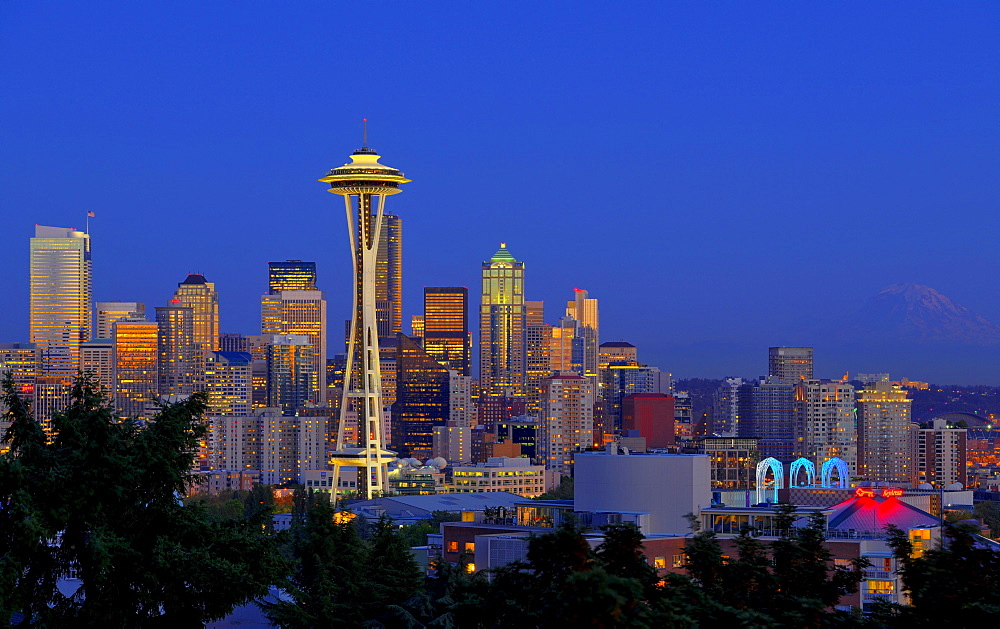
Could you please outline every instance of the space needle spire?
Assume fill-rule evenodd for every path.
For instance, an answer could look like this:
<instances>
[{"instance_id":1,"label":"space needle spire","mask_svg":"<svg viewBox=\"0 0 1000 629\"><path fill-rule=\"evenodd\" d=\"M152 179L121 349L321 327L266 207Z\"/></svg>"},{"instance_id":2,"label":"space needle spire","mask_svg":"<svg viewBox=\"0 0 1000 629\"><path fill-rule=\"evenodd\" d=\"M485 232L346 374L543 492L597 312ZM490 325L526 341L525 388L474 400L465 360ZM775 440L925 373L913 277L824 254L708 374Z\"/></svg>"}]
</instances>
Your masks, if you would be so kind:
<instances>
[{"instance_id":1,"label":"space needle spire","mask_svg":"<svg viewBox=\"0 0 1000 629\"><path fill-rule=\"evenodd\" d=\"M344 197L354 274L353 312L350 327L344 385L336 447L331 459L334 481L339 488L339 475L341 467L352 467L358 470L358 493L368 499L387 489L387 464L395 458L395 453L385 449L382 436L382 400L375 293L377 252L387 196L401 192L399 185L410 181L398 170L379 163L380 156L367 145L367 119L364 123L364 145L350 156L352 162L333 169L319 181L328 183L330 192ZM348 426L355 413L357 418L356 438L348 442Z\"/></svg>"}]
</instances>

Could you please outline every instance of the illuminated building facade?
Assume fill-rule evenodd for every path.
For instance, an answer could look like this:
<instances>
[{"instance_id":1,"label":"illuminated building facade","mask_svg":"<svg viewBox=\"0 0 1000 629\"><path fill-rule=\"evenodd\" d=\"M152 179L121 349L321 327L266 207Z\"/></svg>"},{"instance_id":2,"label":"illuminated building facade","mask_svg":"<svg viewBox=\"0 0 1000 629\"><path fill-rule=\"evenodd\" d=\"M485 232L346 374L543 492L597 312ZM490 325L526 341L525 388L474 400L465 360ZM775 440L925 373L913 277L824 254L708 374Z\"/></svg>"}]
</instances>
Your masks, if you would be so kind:
<instances>
[{"instance_id":1,"label":"illuminated building facade","mask_svg":"<svg viewBox=\"0 0 1000 629\"><path fill-rule=\"evenodd\" d=\"M543 380L542 414L539 424L538 456L547 468L568 476L572 473L574 454L593 447L594 415L594 388L592 380L573 372L561 371Z\"/></svg>"},{"instance_id":2,"label":"illuminated building facade","mask_svg":"<svg viewBox=\"0 0 1000 629\"><path fill-rule=\"evenodd\" d=\"M252 358L250 353L217 351L209 354L206 362L204 378L206 392L208 397L206 414L211 417L244 417L250 415L252 390L251 368Z\"/></svg>"},{"instance_id":3,"label":"illuminated building facade","mask_svg":"<svg viewBox=\"0 0 1000 629\"><path fill-rule=\"evenodd\" d=\"M768 378L764 378L757 382L744 385L739 390L740 418L738 429L738 437L757 438L760 451L781 461L789 462L795 459L796 446L794 394L794 385Z\"/></svg>"},{"instance_id":4,"label":"illuminated building facade","mask_svg":"<svg viewBox=\"0 0 1000 629\"><path fill-rule=\"evenodd\" d=\"M528 458L499 456L488 458L486 462L470 466L453 466L450 493L509 492L525 497L532 498L545 493L545 467L541 465L532 465Z\"/></svg>"},{"instance_id":5,"label":"illuminated building facade","mask_svg":"<svg viewBox=\"0 0 1000 629\"><path fill-rule=\"evenodd\" d=\"M696 451L709 457L711 469L711 485L713 489L741 489L748 490L756 488L756 467L761 459L756 438L707 437L697 440Z\"/></svg>"},{"instance_id":6,"label":"illuminated building facade","mask_svg":"<svg viewBox=\"0 0 1000 629\"><path fill-rule=\"evenodd\" d=\"M35 225L35 235L30 242L29 324L29 341L37 346L40 353L43 372L57 374L76 374L80 367L80 345L92 338L92 278L91 245L89 235L74 229Z\"/></svg>"},{"instance_id":7,"label":"illuminated building facade","mask_svg":"<svg viewBox=\"0 0 1000 629\"><path fill-rule=\"evenodd\" d=\"M576 331L575 335L578 357L574 362L580 364L581 374L596 378L598 374L599 355L599 317L598 300L590 298L587 290L575 289L575 298L567 303L566 315L576 322Z\"/></svg>"},{"instance_id":8,"label":"illuminated building facade","mask_svg":"<svg viewBox=\"0 0 1000 629\"><path fill-rule=\"evenodd\" d=\"M928 428L916 428L912 433L913 473L912 482L915 486L927 482L936 488L945 488L954 483L967 484L967 429L949 428L947 420L942 419L933 419Z\"/></svg>"},{"instance_id":9,"label":"illuminated building facade","mask_svg":"<svg viewBox=\"0 0 1000 629\"><path fill-rule=\"evenodd\" d=\"M898 484L909 483L912 477L912 431L915 427L911 420L911 400L903 389L886 381L878 380L857 393L857 413L859 475L863 480Z\"/></svg>"},{"instance_id":10,"label":"illuminated building facade","mask_svg":"<svg viewBox=\"0 0 1000 629\"><path fill-rule=\"evenodd\" d=\"M783 383L796 384L803 380L813 380L813 347L769 347L769 377Z\"/></svg>"},{"instance_id":11,"label":"illuminated building facade","mask_svg":"<svg viewBox=\"0 0 1000 629\"><path fill-rule=\"evenodd\" d=\"M312 347L312 354L314 362L310 398L315 403L325 402L326 390L325 378L327 354L327 304L324 292L315 290L288 290L262 296L261 301L261 323L262 335L296 335L305 336Z\"/></svg>"},{"instance_id":12,"label":"illuminated building facade","mask_svg":"<svg viewBox=\"0 0 1000 629\"><path fill-rule=\"evenodd\" d=\"M145 318L145 304L138 302L97 302L95 305L96 325L94 339L111 339L112 335L113 325L118 320L129 317Z\"/></svg>"},{"instance_id":13,"label":"illuminated building facade","mask_svg":"<svg viewBox=\"0 0 1000 629\"><path fill-rule=\"evenodd\" d=\"M422 338L424 335L424 319L423 315L411 315L410 330L410 338Z\"/></svg>"},{"instance_id":14,"label":"illuminated building facade","mask_svg":"<svg viewBox=\"0 0 1000 629\"><path fill-rule=\"evenodd\" d=\"M81 368L84 373L90 373L97 379L104 394L110 399L114 392L114 342L109 338L89 341L81 345Z\"/></svg>"},{"instance_id":15,"label":"illuminated building facade","mask_svg":"<svg viewBox=\"0 0 1000 629\"><path fill-rule=\"evenodd\" d=\"M39 348L33 343L11 343L0 343L0 372L3 376L10 375L18 392L27 398L31 397L35 378L41 374L41 358Z\"/></svg>"},{"instance_id":16,"label":"illuminated building facade","mask_svg":"<svg viewBox=\"0 0 1000 629\"><path fill-rule=\"evenodd\" d=\"M509 389L520 393L524 388L525 347L525 329L526 317L524 295L524 264L516 260L507 249L506 243L501 243L500 248L489 261L482 264L482 288L480 312L480 387L484 394L497 394Z\"/></svg>"},{"instance_id":17,"label":"illuminated building facade","mask_svg":"<svg viewBox=\"0 0 1000 629\"><path fill-rule=\"evenodd\" d=\"M193 336L195 345L202 356L206 356L209 352L217 350L220 336L219 309L219 302L214 283L207 281L204 275L198 274L189 274L185 280L179 283L171 305L190 307L193 311Z\"/></svg>"},{"instance_id":18,"label":"illuminated building facade","mask_svg":"<svg viewBox=\"0 0 1000 629\"><path fill-rule=\"evenodd\" d=\"M424 287L423 346L425 351L443 365L466 376L471 375L471 336L468 324L468 289L464 287Z\"/></svg>"},{"instance_id":19,"label":"illuminated building facade","mask_svg":"<svg viewBox=\"0 0 1000 629\"><path fill-rule=\"evenodd\" d=\"M376 311L378 333L380 337L387 337L402 333L402 223L399 216L387 213L382 215L382 225L379 237L376 262L375 287Z\"/></svg>"},{"instance_id":20,"label":"illuminated building facade","mask_svg":"<svg viewBox=\"0 0 1000 629\"><path fill-rule=\"evenodd\" d=\"M560 319L559 324L551 328L550 350L549 354L550 358L549 371L574 371L583 376L582 353L577 342L577 322L568 315Z\"/></svg>"},{"instance_id":21,"label":"illuminated building facade","mask_svg":"<svg viewBox=\"0 0 1000 629\"><path fill-rule=\"evenodd\" d=\"M52 418L55 413L65 410L70 405L72 388L74 383L74 376L58 374L43 374L35 379L32 406L33 417L40 423L49 441L53 439L55 435L52 425Z\"/></svg>"},{"instance_id":22,"label":"illuminated building facade","mask_svg":"<svg viewBox=\"0 0 1000 629\"><path fill-rule=\"evenodd\" d=\"M29 402L33 399L36 378L40 376L40 357L37 347L31 343L0 343L0 378L11 376L15 389L22 398ZM5 433L10 424L6 415L6 405L0 400L0 437ZM0 455L9 449L9 443L4 443L0 438Z\"/></svg>"},{"instance_id":23,"label":"illuminated building facade","mask_svg":"<svg viewBox=\"0 0 1000 629\"><path fill-rule=\"evenodd\" d=\"M155 410L154 403L158 396L158 383L159 332L158 323L136 318L126 318L116 322L113 327L113 337L115 356L114 372L115 390L115 404L122 416L149 420Z\"/></svg>"},{"instance_id":24,"label":"illuminated building facade","mask_svg":"<svg viewBox=\"0 0 1000 629\"><path fill-rule=\"evenodd\" d=\"M392 406L392 446L401 456L422 457L431 455L433 447L433 427L447 424L450 413L450 374L448 369L440 364L414 341L404 335L398 335L397 364L396 374L397 386L396 400Z\"/></svg>"},{"instance_id":25,"label":"illuminated building facade","mask_svg":"<svg viewBox=\"0 0 1000 629\"><path fill-rule=\"evenodd\" d=\"M196 383L201 383L203 372L202 358L194 341L194 314L192 308L180 306L155 307L159 337L158 390L160 395L189 395L195 392Z\"/></svg>"},{"instance_id":26,"label":"illuminated building facade","mask_svg":"<svg viewBox=\"0 0 1000 629\"><path fill-rule=\"evenodd\" d=\"M333 477L339 479L340 467L352 467L358 470L357 491L369 500L374 493L387 490L387 465L396 453L384 449L382 437L382 409L378 321L377 316L378 252L383 241L382 230L392 219L385 220L385 205L387 196L400 192L399 185L408 181L401 171L379 163L380 156L373 150L365 146L352 154L350 163L330 170L320 181L330 184L329 192L343 196L352 250L354 283L352 316L348 336L347 358L336 448L330 461L333 467ZM346 442L347 417L352 414L357 418L359 443ZM386 287L390 283L386 269ZM402 322L395 323L397 333Z\"/></svg>"},{"instance_id":27,"label":"illuminated building facade","mask_svg":"<svg viewBox=\"0 0 1000 629\"><path fill-rule=\"evenodd\" d=\"M317 274L315 262L306 262L299 260L288 260L280 262L269 262L269 294L276 294L286 290L317 290Z\"/></svg>"},{"instance_id":28,"label":"illuminated building facade","mask_svg":"<svg viewBox=\"0 0 1000 629\"><path fill-rule=\"evenodd\" d=\"M807 458L816 464L837 457L846 462L851 476L858 475L858 459L856 405L855 389L851 384L839 381L811 380L799 380L795 388L795 430L796 446L793 456Z\"/></svg>"},{"instance_id":29,"label":"illuminated building facade","mask_svg":"<svg viewBox=\"0 0 1000 629\"><path fill-rule=\"evenodd\" d=\"M544 301L525 301L526 319L525 344L525 388L528 412L536 416L540 413L541 381L552 373L551 362L551 341L553 333L553 326L544 323Z\"/></svg>"},{"instance_id":30,"label":"illuminated building facade","mask_svg":"<svg viewBox=\"0 0 1000 629\"><path fill-rule=\"evenodd\" d=\"M746 383L743 378L725 378L714 394L711 433L720 437L733 437L737 436L740 419L740 390Z\"/></svg>"},{"instance_id":31,"label":"illuminated building facade","mask_svg":"<svg viewBox=\"0 0 1000 629\"><path fill-rule=\"evenodd\" d=\"M268 349L268 407L281 407L283 415L292 416L297 410L308 402L314 402L313 394L317 375L315 371L314 349L308 338L302 335L274 335L272 343Z\"/></svg>"}]
</instances>

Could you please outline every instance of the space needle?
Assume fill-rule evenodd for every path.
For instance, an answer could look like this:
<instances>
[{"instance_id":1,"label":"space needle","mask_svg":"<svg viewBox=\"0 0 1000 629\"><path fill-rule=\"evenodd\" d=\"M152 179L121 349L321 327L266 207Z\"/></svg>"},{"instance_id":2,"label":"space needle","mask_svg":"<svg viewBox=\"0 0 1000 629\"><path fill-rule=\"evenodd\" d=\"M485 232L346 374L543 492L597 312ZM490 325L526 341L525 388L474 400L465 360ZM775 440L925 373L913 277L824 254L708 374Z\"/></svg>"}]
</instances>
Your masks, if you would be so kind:
<instances>
[{"instance_id":1,"label":"space needle","mask_svg":"<svg viewBox=\"0 0 1000 629\"><path fill-rule=\"evenodd\" d=\"M353 467L358 469L358 494L368 499L387 489L387 464L395 459L396 453L385 449L382 437L382 400L375 293L376 281L376 261L386 198L401 191L399 185L410 181L401 171L379 163L380 156L367 145L367 123L366 119L363 147L350 154L351 162L333 169L319 181L329 183L329 192L344 196L350 243L353 255L354 284L353 305L336 448L331 457L334 481L339 491L341 467ZM356 440L349 444L347 427L352 414L357 416Z\"/></svg>"}]
</instances>

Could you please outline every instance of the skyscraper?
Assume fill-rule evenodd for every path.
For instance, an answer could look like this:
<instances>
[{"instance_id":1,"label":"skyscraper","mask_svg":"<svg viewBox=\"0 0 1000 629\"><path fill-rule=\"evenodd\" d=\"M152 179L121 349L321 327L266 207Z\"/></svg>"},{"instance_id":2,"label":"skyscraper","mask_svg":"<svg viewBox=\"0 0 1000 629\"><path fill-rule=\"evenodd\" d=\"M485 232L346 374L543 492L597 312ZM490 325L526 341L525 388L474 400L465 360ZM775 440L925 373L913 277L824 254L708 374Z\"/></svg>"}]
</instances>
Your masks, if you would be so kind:
<instances>
[{"instance_id":1,"label":"skyscraper","mask_svg":"<svg viewBox=\"0 0 1000 629\"><path fill-rule=\"evenodd\" d=\"M145 304L138 302L99 302L95 303L96 319L95 339L111 339L113 323L127 317L145 317Z\"/></svg>"},{"instance_id":2,"label":"skyscraper","mask_svg":"<svg viewBox=\"0 0 1000 629\"><path fill-rule=\"evenodd\" d=\"M424 316L423 349L441 364L466 376L470 375L471 363L471 336L468 325L468 289L464 287L424 287Z\"/></svg>"},{"instance_id":3,"label":"skyscraper","mask_svg":"<svg viewBox=\"0 0 1000 629\"><path fill-rule=\"evenodd\" d=\"M396 399L392 406L392 447L403 456L430 456L433 448L433 427L445 425L450 417L450 379L449 370L411 339L400 333L398 340L396 377L397 383Z\"/></svg>"},{"instance_id":4,"label":"skyscraper","mask_svg":"<svg viewBox=\"0 0 1000 629\"><path fill-rule=\"evenodd\" d=\"M194 342L194 316L192 308L181 306L155 307L158 330L158 390L160 395L189 395L195 392L196 381L200 381L203 370L202 359Z\"/></svg>"},{"instance_id":5,"label":"skyscraper","mask_svg":"<svg viewBox=\"0 0 1000 629\"><path fill-rule=\"evenodd\" d=\"M312 349L312 354L314 362L312 387L309 399L320 405L326 398L327 320L327 304L324 292L316 290L286 290L271 294L263 295L261 299L261 327L262 335L302 335L307 337Z\"/></svg>"},{"instance_id":6,"label":"skyscraper","mask_svg":"<svg viewBox=\"0 0 1000 629\"><path fill-rule=\"evenodd\" d=\"M310 401L316 379L314 353L313 347L304 335L275 335L268 349L268 406L281 408L284 416L293 416L298 409Z\"/></svg>"},{"instance_id":7,"label":"skyscraper","mask_svg":"<svg viewBox=\"0 0 1000 629\"><path fill-rule=\"evenodd\" d=\"M847 463L851 476L858 475L858 459L856 411L856 399L854 387L846 382L811 379L800 381L795 387L795 426L796 448L793 456L801 456L813 461L818 465L831 458L838 457Z\"/></svg>"},{"instance_id":8,"label":"skyscraper","mask_svg":"<svg viewBox=\"0 0 1000 629\"><path fill-rule=\"evenodd\" d=\"M537 417L540 411L541 389L541 381L552 373L551 358L551 341L553 333L553 326L544 323L544 301L526 301L525 364L525 391L527 403L527 412Z\"/></svg>"},{"instance_id":9,"label":"skyscraper","mask_svg":"<svg viewBox=\"0 0 1000 629\"><path fill-rule=\"evenodd\" d=\"M80 369L80 344L91 339L92 323L92 272L90 239L88 234L73 229L35 225L35 235L30 242L29 341L37 346L40 353L43 373L74 374Z\"/></svg>"},{"instance_id":10,"label":"skyscraper","mask_svg":"<svg viewBox=\"0 0 1000 629\"><path fill-rule=\"evenodd\" d=\"M377 260L385 214L386 197L400 192L399 185L410 181L398 170L379 163L380 156L373 150L365 146L351 154L351 163L332 169L320 181L330 184L329 192L343 196L349 224L354 276L353 306L350 326L340 419L336 447L331 460L335 479L339 479L340 467L356 467L359 473L356 488L366 499L388 487L387 466L395 453L384 449L382 437L382 406L378 325L376 304L377 298ZM352 415L357 418L358 432L357 444L347 442L348 419Z\"/></svg>"},{"instance_id":11,"label":"skyscraper","mask_svg":"<svg viewBox=\"0 0 1000 629\"><path fill-rule=\"evenodd\" d=\"M189 274L185 280L179 283L171 305L176 305L190 307L193 311L193 334L194 342L201 356L205 357L210 352L218 349L220 332L219 321L219 302L214 283L207 281L204 275L198 274Z\"/></svg>"},{"instance_id":12,"label":"skyscraper","mask_svg":"<svg viewBox=\"0 0 1000 629\"><path fill-rule=\"evenodd\" d=\"M500 249L482 267L482 290L480 312L480 390L486 394L498 394L509 388L521 393L524 386L525 342L524 264L516 260L507 249L506 243L501 243Z\"/></svg>"},{"instance_id":13,"label":"skyscraper","mask_svg":"<svg viewBox=\"0 0 1000 629\"><path fill-rule=\"evenodd\" d=\"M113 327L113 337L115 356L114 372L115 390L115 404L123 416L144 419L150 418L154 409L154 402L158 396L158 376L159 336L157 323L138 318L126 318L116 322Z\"/></svg>"},{"instance_id":14,"label":"skyscraper","mask_svg":"<svg viewBox=\"0 0 1000 629\"><path fill-rule=\"evenodd\" d=\"M279 262L269 262L269 294L276 294L285 290L317 290L317 274L315 262L306 262L299 260L288 260Z\"/></svg>"},{"instance_id":15,"label":"skyscraper","mask_svg":"<svg viewBox=\"0 0 1000 629\"><path fill-rule=\"evenodd\" d=\"M910 482L913 474L911 433L916 427L911 421L911 400L902 388L886 382L874 382L857 393L858 452L859 476L864 480L899 484Z\"/></svg>"},{"instance_id":16,"label":"skyscraper","mask_svg":"<svg viewBox=\"0 0 1000 629\"><path fill-rule=\"evenodd\" d=\"M759 450L762 457L773 457L784 462L789 462L796 458L792 455L796 450L796 437L794 417L794 385L771 378L764 378L757 382L744 384L739 390L739 423L737 427L738 437L758 438Z\"/></svg>"},{"instance_id":17,"label":"skyscraper","mask_svg":"<svg viewBox=\"0 0 1000 629\"><path fill-rule=\"evenodd\" d=\"M542 416L539 423L539 456L548 469L567 475L572 472L574 453L593 447L594 414L594 389L592 380L573 372L562 371L543 380Z\"/></svg>"},{"instance_id":18,"label":"skyscraper","mask_svg":"<svg viewBox=\"0 0 1000 629\"><path fill-rule=\"evenodd\" d=\"M575 289L575 298L567 303L566 315L576 321L577 329L575 333L577 352L581 354L579 362L582 367L583 375L596 378L598 374L599 313L597 299L588 298L588 291L581 289Z\"/></svg>"},{"instance_id":19,"label":"skyscraper","mask_svg":"<svg viewBox=\"0 0 1000 629\"><path fill-rule=\"evenodd\" d=\"M376 262L375 292L378 333L380 337L387 337L402 333L402 224L399 216L391 214L383 214L382 227L379 237L378 252Z\"/></svg>"},{"instance_id":20,"label":"skyscraper","mask_svg":"<svg viewBox=\"0 0 1000 629\"><path fill-rule=\"evenodd\" d=\"M769 368L768 375L780 382L791 384L796 384L803 380L810 380L814 378L813 371L813 347L769 347Z\"/></svg>"}]
</instances>

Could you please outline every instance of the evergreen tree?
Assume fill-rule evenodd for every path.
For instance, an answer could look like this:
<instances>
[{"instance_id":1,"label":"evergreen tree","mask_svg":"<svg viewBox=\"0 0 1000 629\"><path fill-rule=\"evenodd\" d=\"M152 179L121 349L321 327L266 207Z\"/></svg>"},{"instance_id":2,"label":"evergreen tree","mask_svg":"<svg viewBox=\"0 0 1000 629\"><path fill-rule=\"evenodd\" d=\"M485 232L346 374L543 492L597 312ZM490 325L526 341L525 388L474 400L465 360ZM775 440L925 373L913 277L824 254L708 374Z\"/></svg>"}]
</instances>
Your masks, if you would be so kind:
<instances>
[{"instance_id":1,"label":"evergreen tree","mask_svg":"<svg viewBox=\"0 0 1000 629\"><path fill-rule=\"evenodd\" d=\"M53 417L54 438L50 444L8 379L3 398L11 425L4 437L11 451L0 459L0 613L6 619L16 612L23 621L53 625L170 626L194 625L225 616L236 606L263 594L282 568L273 538L264 533L262 522L271 516L263 511L255 518L211 523L202 507L184 504L180 497L195 480L191 470L198 441L206 430L200 419L205 409L204 394L164 407L142 427L130 420L119 421L90 378L82 377L73 386L69 407ZM75 594L64 596L56 583L72 573L81 583Z\"/></svg>"},{"instance_id":2,"label":"evergreen tree","mask_svg":"<svg viewBox=\"0 0 1000 629\"><path fill-rule=\"evenodd\" d=\"M365 555L362 541L352 521L336 521L334 508L328 496L311 492L307 494L297 492L291 544L295 563L293 572L282 585L285 595L278 600L261 603L266 615L274 622L283 627L298 628L333 626L358 626L365 620L363 607L369 596L365 575Z\"/></svg>"},{"instance_id":3,"label":"evergreen tree","mask_svg":"<svg viewBox=\"0 0 1000 629\"><path fill-rule=\"evenodd\" d=\"M422 574L409 547L405 545L403 538L390 518L383 515L375 525L373 535L368 542L366 566L370 601L369 617L383 616L389 607L402 605L416 595L422 586Z\"/></svg>"},{"instance_id":4,"label":"evergreen tree","mask_svg":"<svg viewBox=\"0 0 1000 629\"><path fill-rule=\"evenodd\" d=\"M991 542L980 537L974 529L962 524L945 524L943 531L944 540L938 547L925 550L919 557L905 533L894 527L890 527L890 542L899 563L904 588L910 595L910 606L898 607L889 617L897 627L930 627L934 626L979 627L994 626L1000 616L1000 553Z\"/></svg>"}]
</instances>

